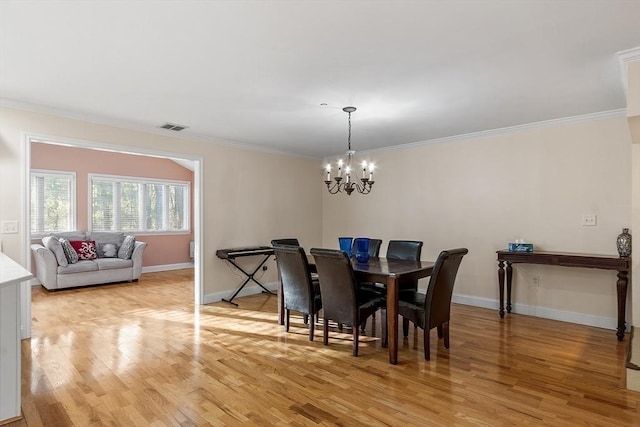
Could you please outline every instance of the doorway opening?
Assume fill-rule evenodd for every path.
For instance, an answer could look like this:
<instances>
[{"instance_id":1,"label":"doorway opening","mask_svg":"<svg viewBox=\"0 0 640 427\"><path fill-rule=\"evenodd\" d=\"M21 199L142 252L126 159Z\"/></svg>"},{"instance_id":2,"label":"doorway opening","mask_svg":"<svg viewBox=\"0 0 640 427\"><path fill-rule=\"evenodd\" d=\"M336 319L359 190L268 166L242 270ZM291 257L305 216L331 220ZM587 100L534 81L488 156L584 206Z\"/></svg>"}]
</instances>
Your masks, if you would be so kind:
<instances>
[{"instance_id":1,"label":"doorway opening","mask_svg":"<svg viewBox=\"0 0 640 427\"><path fill-rule=\"evenodd\" d=\"M31 233L31 206L30 183L32 167L32 144L45 144L62 148L71 148L93 150L115 154L134 156L140 159L150 158L170 160L184 168L192 170L193 178L190 228L192 233L191 241L187 247L193 262L194 274L194 302L196 306L203 304L204 296L203 292L202 279L201 245L203 232L202 225L202 156L168 152L160 150L125 146L119 146L91 141L75 140L53 136L29 134L24 134L24 141L25 165L24 188L26 188L23 224L25 224L25 235L27 240L25 258L28 270L32 268L30 248L33 237ZM27 283L23 285L21 300L21 334L23 339L31 337L31 284ZM162 271L162 268L151 267L143 268L143 272ZM82 196L88 198L87 193ZM87 232L89 226L87 219ZM87 215L86 210L82 215ZM177 263L175 267L181 267Z\"/></svg>"}]
</instances>

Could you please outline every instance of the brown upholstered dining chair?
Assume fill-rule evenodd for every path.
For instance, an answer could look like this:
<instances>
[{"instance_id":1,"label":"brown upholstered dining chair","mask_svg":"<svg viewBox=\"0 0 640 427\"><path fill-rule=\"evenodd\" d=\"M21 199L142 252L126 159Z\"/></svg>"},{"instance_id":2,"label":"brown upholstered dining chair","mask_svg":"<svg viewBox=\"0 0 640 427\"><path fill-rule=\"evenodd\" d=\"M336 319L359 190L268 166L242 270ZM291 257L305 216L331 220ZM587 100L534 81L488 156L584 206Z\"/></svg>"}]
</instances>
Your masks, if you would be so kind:
<instances>
[{"instance_id":1,"label":"brown upholstered dining chair","mask_svg":"<svg viewBox=\"0 0 640 427\"><path fill-rule=\"evenodd\" d=\"M278 245L299 246L300 246L299 242L297 238L283 238L279 239L275 239L271 240L271 245L273 246Z\"/></svg>"},{"instance_id":2,"label":"brown upholstered dining chair","mask_svg":"<svg viewBox=\"0 0 640 427\"><path fill-rule=\"evenodd\" d=\"M403 333L406 338L408 334L409 322L413 322L417 327L423 328L424 336L424 355L426 360L430 360L430 332L431 328L437 328L439 338L444 337L444 347L449 349L449 332L450 310L453 289L457 273L463 257L469 252L466 248L442 251L437 258L429 283L426 294L415 291L404 291L399 294L398 312L403 318Z\"/></svg>"},{"instance_id":3,"label":"brown upholstered dining chair","mask_svg":"<svg viewBox=\"0 0 640 427\"><path fill-rule=\"evenodd\" d=\"M323 311L324 344L328 346L329 319L338 323L352 326L353 334L353 357L358 355L359 326L373 313L384 305L384 298L378 293L360 289L357 285L351 262L347 254L339 250L313 248L310 252L314 257L319 277ZM383 337L386 336L386 318L383 324Z\"/></svg>"},{"instance_id":4,"label":"brown upholstered dining chair","mask_svg":"<svg viewBox=\"0 0 640 427\"><path fill-rule=\"evenodd\" d=\"M317 284L315 287L311 276L307 257L303 248L297 246L279 245L275 245L274 249L278 271L281 280L285 313L284 319L286 332L289 332L290 316L290 310L294 310L303 314L305 323L309 322L309 340L313 341L314 337L315 321L314 317L322 307L322 303ZM307 322L309 317L311 317L311 321Z\"/></svg>"},{"instance_id":5,"label":"brown upholstered dining chair","mask_svg":"<svg viewBox=\"0 0 640 427\"><path fill-rule=\"evenodd\" d=\"M368 254L369 252L369 257L379 257L380 248L382 243L382 239L369 239L369 247ZM352 253L355 257L356 250L356 247L355 240L354 238L352 245Z\"/></svg>"},{"instance_id":6,"label":"brown upholstered dining chair","mask_svg":"<svg viewBox=\"0 0 640 427\"><path fill-rule=\"evenodd\" d=\"M399 240L390 240L388 244L386 255L386 259L410 260L415 261L420 260L423 243L422 241ZM418 287L418 279L405 279L400 281L399 286L399 291L410 290L416 291Z\"/></svg>"}]
</instances>

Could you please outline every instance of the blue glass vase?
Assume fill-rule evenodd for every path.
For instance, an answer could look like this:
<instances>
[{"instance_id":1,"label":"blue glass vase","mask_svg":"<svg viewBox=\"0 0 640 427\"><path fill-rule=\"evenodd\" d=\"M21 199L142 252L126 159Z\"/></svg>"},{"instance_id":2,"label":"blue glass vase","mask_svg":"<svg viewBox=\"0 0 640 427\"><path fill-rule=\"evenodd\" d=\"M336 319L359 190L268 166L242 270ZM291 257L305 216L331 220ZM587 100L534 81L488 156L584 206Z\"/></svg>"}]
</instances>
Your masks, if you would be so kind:
<instances>
[{"instance_id":1,"label":"blue glass vase","mask_svg":"<svg viewBox=\"0 0 640 427\"><path fill-rule=\"evenodd\" d=\"M351 237L340 237L338 238L339 242L340 250L346 253L349 258L351 258L352 254L352 244L353 238Z\"/></svg>"},{"instance_id":2,"label":"blue glass vase","mask_svg":"<svg viewBox=\"0 0 640 427\"><path fill-rule=\"evenodd\" d=\"M369 258L369 238L356 238L355 241L356 254L355 255L357 262L362 263L368 262Z\"/></svg>"}]
</instances>

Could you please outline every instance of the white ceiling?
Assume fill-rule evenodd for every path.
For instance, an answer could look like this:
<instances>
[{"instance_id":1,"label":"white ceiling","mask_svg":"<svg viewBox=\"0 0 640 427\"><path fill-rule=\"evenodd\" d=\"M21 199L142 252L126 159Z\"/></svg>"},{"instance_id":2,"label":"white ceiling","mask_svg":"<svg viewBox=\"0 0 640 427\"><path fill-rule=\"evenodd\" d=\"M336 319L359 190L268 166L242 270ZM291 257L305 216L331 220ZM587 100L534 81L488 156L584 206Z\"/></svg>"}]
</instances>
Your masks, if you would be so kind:
<instances>
[{"instance_id":1,"label":"white ceiling","mask_svg":"<svg viewBox=\"0 0 640 427\"><path fill-rule=\"evenodd\" d=\"M354 104L352 146L360 151L536 122L624 108L626 103L617 52L640 46L640 0L603 0L321 1L22 1L0 0L0 98L4 105L32 106L93 120L153 130L166 121L190 126L181 134L216 141L222 140L314 157L337 154L346 150L347 118L341 107Z\"/></svg>"}]
</instances>

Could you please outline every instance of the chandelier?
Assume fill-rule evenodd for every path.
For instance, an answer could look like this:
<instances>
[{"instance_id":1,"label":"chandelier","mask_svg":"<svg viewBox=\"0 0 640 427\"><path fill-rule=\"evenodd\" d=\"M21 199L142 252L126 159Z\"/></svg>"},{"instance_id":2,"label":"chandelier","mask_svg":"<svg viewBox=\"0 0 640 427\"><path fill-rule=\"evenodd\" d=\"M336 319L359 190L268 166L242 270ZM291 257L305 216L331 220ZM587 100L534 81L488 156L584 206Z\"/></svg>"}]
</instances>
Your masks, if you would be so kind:
<instances>
[{"instance_id":1,"label":"chandelier","mask_svg":"<svg viewBox=\"0 0 640 427\"><path fill-rule=\"evenodd\" d=\"M324 181L330 194L336 194L340 192L345 192L349 196L355 189L358 193L365 194L369 194L374 183L373 177L374 163L364 161L361 163L362 177L358 179L357 173L352 166L353 158L355 151L351 149L351 113L356 111L356 107L349 106L342 109L348 113L348 149L346 152L346 161L340 158L337 162L337 171L333 182L331 179L331 172L332 168L331 164L327 164L325 169L326 173L326 180Z\"/></svg>"}]
</instances>

